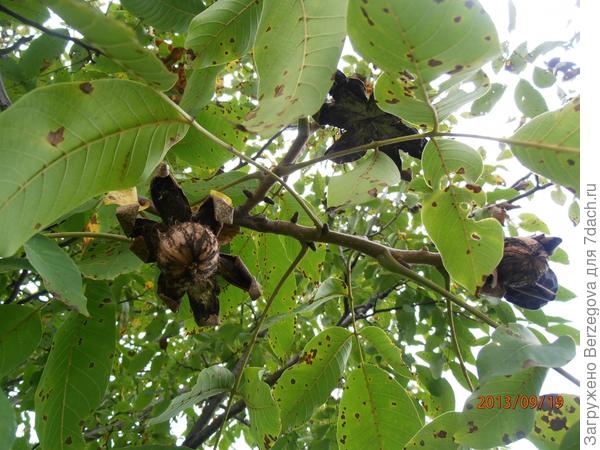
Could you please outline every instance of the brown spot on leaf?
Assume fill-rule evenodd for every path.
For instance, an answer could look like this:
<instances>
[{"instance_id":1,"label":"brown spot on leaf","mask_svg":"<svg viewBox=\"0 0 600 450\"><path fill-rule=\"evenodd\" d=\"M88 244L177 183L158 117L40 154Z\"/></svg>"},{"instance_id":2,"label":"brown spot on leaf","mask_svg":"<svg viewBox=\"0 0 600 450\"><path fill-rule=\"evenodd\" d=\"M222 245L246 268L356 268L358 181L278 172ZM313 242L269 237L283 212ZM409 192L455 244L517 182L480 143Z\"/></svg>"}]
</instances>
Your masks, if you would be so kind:
<instances>
[{"instance_id":1,"label":"brown spot on leaf","mask_svg":"<svg viewBox=\"0 0 600 450\"><path fill-rule=\"evenodd\" d=\"M491 36L487 35L484 37L484 40L489 41L487 42L491 41Z\"/></svg>"},{"instance_id":2,"label":"brown spot on leaf","mask_svg":"<svg viewBox=\"0 0 600 450\"><path fill-rule=\"evenodd\" d=\"M502 439L505 445L507 445L511 443L512 442L509 435L505 433L502 437Z\"/></svg>"},{"instance_id":3,"label":"brown spot on leaf","mask_svg":"<svg viewBox=\"0 0 600 450\"><path fill-rule=\"evenodd\" d=\"M473 433L477 431L478 429L478 428L474 423L473 421L470 421L467 423L469 427L468 431L469 433Z\"/></svg>"},{"instance_id":4,"label":"brown spot on leaf","mask_svg":"<svg viewBox=\"0 0 600 450\"><path fill-rule=\"evenodd\" d=\"M443 439L447 437L447 432L443 430L438 431L440 432L434 434L435 437Z\"/></svg>"},{"instance_id":5,"label":"brown spot on leaf","mask_svg":"<svg viewBox=\"0 0 600 450\"><path fill-rule=\"evenodd\" d=\"M65 441L65 442L67 445L71 445L72 443L72 437L70 436L68 436Z\"/></svg>"},{"instance_id":6,"label":"brown spot on leaf","mask_svg":"<svg viewBox=\"0 0 600 450\"><path fill-rule=\"evenodd\" d=\"M399 102L400 101L396 98L392 98L390 99L386 99L385 102L389 104L395 104Z\"/></svg>"},{"instance_id":7,"label":"brown spot on leaf","mask_svg":"<svg viewBox=\"0 0 600 450\"><path fill-rule=\"evenodd\" d=\"M431 204L432 207L437 207L437 202L432 202L432 206Z\"/></svg>"},{"instance_id":8,"label":"brown spot on leaf","mask_svg":"<svg viewBox=\"0 0 600 450\"><path fill-rule=\"evenodd\" d=\"M90 94L94 89L93 85L89 82L84 82L80 84L79 87L82 92L86 94Z\"/></svg>"},{"instance_id":9,"label":"brown spot on leaf","mask_svg":"<svg viewBox=\"0 0 600 450\"><path fill-rule=\"evenodd\" d=\"M461 16L455 16L453 19L453 20L455 23L459 23L461 20L462 19Z\"/></svg>"},{"instance_id":10,"label":"brown spot on leaf","mask_svg":"<svg viewBox=\"0 0 600 450\"><path fill-rule=\"evenodd\" d=\"M480 193L482 189L480 185L467 184L465 187L469 190L470 190L475 193Z\"/></svg>"},{"instance_id":11,"label":"brown spot on leaf","mask_svg":"<svg viewBox=\"0 0 600 450\"><path fill-rule=\"evenodd\" d=\"M458 73L462 71L464 67L463 65L458 64L456 65L455 65L454 69L451 70L447 72L447 74L452 75Z\"/></svg>"},{"instance_id":12,"label":"brown spot on leaf","mask_svg":"<svg viewBox=\"0 0 600 450\"><path fill-rule=\"evenodd\" d=\"M64 141L64 127L61 127L54 131L50 131L47 136L47 140L51 145L55 147L59 144Z\"/></svg>"},{"instance_id":13,"label":"brown spot on leaf","mask_svg":"<svg viewBox=\"0 0 600 450\"><path fill-rule=\"evenodd\" d=\"M549 424L551 429L554 431L558 431L566 428L565 425L566 427L567 418L565 417L556 417L551 420Z\"/></svg>"},{"instance_id":14,"label":"brown spot on leaf","mask_svg":"<svg viewBox=\"0 0 600 450\"><path fill-rule=\"evenodd\" d=\"M282 95L284 91L284 85L282 84L275 86L274 96L277 97Z\"/></svg>"},{"instance_id":15,"label":"brown spot on leaf","mask_svg":"<svg viewBox=\"0 0 600 450\"><path fill-rule=\"evenodd\" d=\"M368 191L368 194L373 197L376 197L378 192L376 188L373 188Z\"/></svg>"},{"instance_id":16,"label":"brown spot on leaf","mask_svg":"<svg viewBox=\"0 0 600 450\"><path fill-rule=\"evenodd\" d=\"M575 165L575 161L571 159L568 159L567 162L568 165L571 166Z\"/></svg>"},{"instance_id":17,"label":"brown spot on leaf","mask_svg":"<svg viewBox=\"0 0 600 450\"><path fill-rule=\"evenodd\" d=\"M438 60L431 58L433 59L429 59L427 63L430 67L434 67L438 66L442 64L442 61Z\"/></svg>"}]
</instances>

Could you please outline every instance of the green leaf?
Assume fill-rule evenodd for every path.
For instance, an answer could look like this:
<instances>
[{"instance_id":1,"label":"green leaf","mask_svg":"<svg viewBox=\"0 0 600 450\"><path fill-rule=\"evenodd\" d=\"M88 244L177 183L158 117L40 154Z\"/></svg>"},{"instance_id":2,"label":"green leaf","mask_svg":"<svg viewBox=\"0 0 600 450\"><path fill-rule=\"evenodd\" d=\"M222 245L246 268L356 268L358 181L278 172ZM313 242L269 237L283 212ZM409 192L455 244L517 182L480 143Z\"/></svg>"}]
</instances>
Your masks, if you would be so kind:
<instances>
[{"instance_id":1,"label":"green leaf","mask_svg":"<svg viewBox=\"0 0 600 450\"><path fill-rule=\"evenodd\" d=\"M542 114L523 126L513 135L512 139L534 144L548 144L558 147L553 149L539 148L525 144L512 144L513 153L524 166L539 174L549 178L553 181L572 189L579 195L579 143L580 139L579 134L580 105L579 97L558 110Z\"/></svg>"},{"instance_id":2,"label":"green leaf","mask_svg":"<svg viewBox=\"0 0 600 450\"><path fill-rule=\"evenodd\" d=\"M531 232L540 231L547 234L551 233L548 227L537 215L530 213L523 213L519 215L520 222L519 227L526 231Z\"/></svg>"},{"instance_id":3,"label":"green leaf","mask_svg":"<svg viewBox=\"0 0 600 450\"><path fill-rule=\"evenodd\" d=\"M42 325L39 312L40 311L24 305L0 305L0 378L8 373L28 358L31 353L36 349L40 341L42 333Z\"/></svg>"},{"instance_id":4,"label":"green leaf","mask_svg":"<svg viewBox=\"0 0 600 450\"><path fill-rule=\"evenodd\" d=\"M155 0L151 1L141 0L122 0L120 4L134 15L140 17L146 24L150 25L159 31L171 30L178 32L185 32L193 18L205 8L203 0Z\"/></svg>"},{"instance_id":5,"label":"green leaf","mask_svg":"<svg viewBox=\"0 0 600 450\"><path fill-rule=\"evenodd\" d=\"M75 313L70 314L54 336L52 347L35 395L36 430L42 448L61 450L62 449L83 448L84 441L81 431L81 423L101 402L109 380L117 336L115 322L115 307L108 284L93 282L86 286L90 316L87 318Z\"/></svg>"},{"instance_id":6,"label":"green leaf","mask_svg":"<svg viewBox=\"0 0 600 450\"><path fill-rule=\"evenodd\" d=\"M527 55L527 59L531 62L535 61L536 58L551 51L560 46L563 46L568 43L564 41L545 41L537 46L536 48Z\"/></svg>"},{"instance_id":7,"label":"green leaf","mask_svg":"<svg viewBox=\"0 0 600 450\"><path fill-rule=\"evenodd\" d=\"M177 75L170 72L154 54L139 43L133 31L121 22L109 18L99 10L84 2L73 0L44 0L44 2L70 26L78 31L93 45L100 50L104 55L117 63L129 72L144 80L154 87L163 90L169 90L177 80Z\"/></svg>"},{"instance_id":8,"label":"green leaf","mask_svg":"<svg viewBox=\"0 0 600 450\"><path fill-rule=\"evenodd\" d=\"M372 0L365 2L358 0L350 0L348 11L348 32L354 49L365 58L385 71L377 82L375 94L380 107L387 112L397 115L416 125L425 127L434 124L436 113L433 108L440 109L440 121L461 105L482 95L489 89L489 81L483 72L472 74L501 51L493 22L477 1L461 2L456 1L436 2L425 2L418 0L405 0L394 2L383 0ZM445 74L451 76L437 94L448 89L447 97L435 107L428 83ZM458 83L470 78L476 89L468 93L458 88Z\"/></svg>"},{"instance_id":9,"label":"green leaf","mask_svg":"<svg viewBox=\"0 0 600 450\"><path fill-rule=\"evenodd\" d=\"M484 95L474 101L471 107L471 115L477 116L484 115L491 111L498 101L500 100L506 89L506 85L498 83L492 83L489 91Z\"/></svg>"},{"instance_id":10,"label":"green leaf","mask_svg":"<svg viewBox=\"0 0 600 450\"><path fill-rule=\"evenodd\" d=\"M548 111L548 107L544 98L528 81L521 79L518 83L515 89L515 102L520 111L527 117L532 118Z\"/></svg>"},{"instance_id":11,"label":"green leaf","mask_svg":"<svg viewBox=\"0 0 600 450\"><path fill-rule=\"evenodd\" d=\"M178 446L162 445L143 445L141 446L134 446L120 447L114 450L181 450L182 447Z\"/></svg>"},{"instance_id":12,"label":"green leaf","mask_svg":"<svg viewBox=\"0 0 600 450\"><path fill-rule=\"evenodd\" d=\"M252 47L260 15L260 0L221 0L214 3L194 18L190 24L185 43L185 48L190 48L197 54L197 63L199 67L217 66L242 57Z\"/></svg>"},{"instance_id":13,"label":"green leaf","mask_svg":"<svg viewBox=\"0 0 600 450\"><path fill-rule=\"evenodd\" d=\"M563 286L559 286L559 289L557 293L556 300L563 301L568 301L573 299L577 297L577 295L568 289Z\"/></svg>"},{"instance_id":14,"label":"green leaf","mask_svg":"<svg viewBox=\"0 0 600 450\"><path fill-rule=\"evenodd\" d=\"M540 88L546 88L552 86L556 80L556 76L552 72L547 69L543 69L539 67L535 67L533 74L533 80L535 85Z\"/></svg>"},{"instance_id":15,"label":"green leaf","mask_svg":"<svg viewBox=\"0 0 600 450\"><path fill-rule=\"evenodd\" d=\"M263 369L256 367L249 367L244 370L241 381L239 392L246 403L250 418L250 425L253 433L258 444L261 449L269 449L277 438L281 430L281 421L279 408L272 395L270 386L262 380L260 375Z\"/></svg>"},{"instance_id":16,"label":"green leaf","mask_svg":"<svg viewBox=\"0 0 600 450\"><path fill-rule=\"evenodd\" d=\"M0 273L11 272L17 270L31 270L33 269L29 261L25 258L10 257L8 258L0 258Z\"/></svg>"},{"instance_id":17,"label":"green leaf","mask_svg":"<svg viewBox=\"0 0 600 450\"><path fill-rule=\"evenodd\" d=\"M577 421L567 432L564 437L560 445L559 450L580 450L580 421Z\"/></svg>"},{"instance_id":18,"label":"green leaf","mask_svg":"<svg viewBox=\"0 0 600 450\"><path fill-rule=\"evenodd\" d=\"M340 403L337 425L337 438L340 449L351 449L360 450L367 449L396 450L402 448L408 441L423 425L411 399L405 390L384 370L366 363L351 371L348 375Z\"/></svg>"},{"instance_id":19,"label":"green leaf","mask_svg":"<svg viewBox=\"0 0 600 450\"><path fill-rule=\"evenodd\" d=\"M24 247L29 261L42 278L46 289L51 292L54 296L80 313L87 316L88 312L86 305L87 301L83 293L83 288L81 276L81 272L69 255L53 240L38 234L28 240Z\"/></svg>"},{"instance_id":20,"label":"green leaf","mask_svg":"<svg viewBox=\"0 0 600 450\"><path fill-rule=\"evenodd\" d=\"M168 148L183 137L188 127L183 116L157 92L139 83L123 80L99 80L90 82L56 84L35 90L21 98L0 115L0 163L4 181L0 187L0 226L4 237L0 243L0 256L10 256L31 236L87 200L106 191L128 188L147 178L162 159ZM22 129L30 130L25 136Z\"/></svg>"},{"instance_id":21,"label":"green leaf","mask_svg":"<svg viewBox=\"0 0 600 450\"><path fill-rule=\"evenodd\" d=\"M196 121L206 129L226 142L241 151L245 149L248 134L241 124L244 115L250 110L245 106L241 105L235 101L224 103L212 103L205 107L196 117ZM209 169L216 169L235 156L195 129L191 129L180 142L173 146L170 152L187 163L199 167Z\"/></svg>"},{"instance_id":22,"label":"green leaf","mask_svg":"<svg viewBox=\"0 0 600 450\"><path fill-rule=\"evenodd\" d=\"M567 199L566 196L562 190L559 186L556 186L554 190L551 191L551 197L554 202L559 205L562 206L565 204Z\"/></svg>"},{"instance_id":23,"label":"green leaf","mask_svg":"<svg viewBox=\"0 0 600 450\"><path fill-rule=\"evenodd\" d=\"M203 400L228 391L232 388L234 381L234 375L227 368L220 366L211 366L201 371L199 375L196 383L189 392L184 393L172 399L167 409L158 416L153 418L148 421L149 425L158 424L167 420L188 408L190 408Z\"/></svg>"},{"instance_id":24,"label":"green leaf","mask_svg":"<svg viewBox=\"0 0 600 450\"><path fill-rule=\"evenodd\" d=\"M223 68L223 66L216 66L204 68L200 68L194 63L192 67L192 73L188 77L184 92L179 105L189 114L194 117L209 103L215 91L215 85L217 77Z\"/></svg>"},{"instance_id":25,"label":"green leaf","mask_svg":"<svg viewBox=\"0 0 600 450\"><path fill-rule=\"evenodd\" d=\"M492 379L472 393L465 403L465 407L459 417L458 430L454 435L455 441L465 446L477 449L487 449L498 446L505 446L517 440L524 438L532 430L535 419L535 410L520 407L518 403L522 397L538 396L540 389L546 375L547 369L541 368L532 368L512 375L496 377ZM493 399L494 407L479 406L489 398Z\"/></svg>"},{"instance_id":26,"label":"green leaf","mask_svg":"<svg viewBox=\"0 0 600 450\"><path fill-rule=\"evenodd\" d=\"M422 219L427 231L441 254L444 266L448 271L452 278L471 292L483 284L484 277L494 271L503 256L503 233L501 225L494 219L490 218L477 221L468 217L468 211L462 206L474 202L481 205L485 202L483 192L475 193L469 190L450 185L446 190L436 192L426 197L422 210Z\"/></svg>"},{"instance_id":27,"label":"green leaf","mask_svg":"<svg viewBox=\"0 0 600 450\"><path fill-rule=\"evenodd\" d=\"M456 75L462 72L475 70L498 54L500 50L496 29L490 17L476 0L465 2L454 1L434 2L424 2L420 0L402 0L391 2L384 0L350 0L348 10L348 31L354 50L387 72L398 73L407 70L413 75L419 77L422 83L427 83L444 74Z\"/></svg>"},{"instance_id":28,"label":"green leaf","mask_svg":"<svg viewBox=\"0 0 600 450\"><path fill-rule=\"evenodd\" d=\"M23 16L36 21L39 23L43 23L49 18L49 11L44 6L40 4L39 0L3 0L2 4L9 9ZM14 21L15 19L1 12L0 13L0 19L5 20Z\"/></svg>"},{"instance_id":29,"label":"green leaf","mask_svg":"<svg viewBox=\"0 0 600 450\"><path fill-rule=\"evenodd\" d=\"M570 430L579 423L580 415L580 401L579 397L571 394L545 394L543 406L536 409L535 424L532 431L527 437L539 450L562 450L564 445L569 444L564 442ZM579 450L579 445L574 448ZM577 438L577 445L579 442L579 438Z\"/></svg>"},{"instance_id":30,"label":"green leaf","mask_svg":"<svg viewBox=\"0 0 600 450\"><path fill-rule=\"evenodd\" d=\"M331 392L336 386L345 368L350 352L352 344L352 335L348 330L338 327L330 327L311 339L305 346L299 362L294 366L286 370L273 388L273 394L281 409L282 431L286 431L307 421L312 415L316 408L325 403Z\"/></svg>"},{"instance_id":31,"label":"green leaf","mask_svg":"<svg viewBox=\"0 0 600 450\"><path fill-rule=\"evenodd\" d=\"M373 326L369 326L360 330L360 335L366 339L370 344L374 346L378 353L383 357L384 361L398 373L406 378L411 379L412 377L408 368L402 358L402 350L394 343L383 329Z\"/></svg>"},{"instance_id":32,"label":"green leaf","mask_svg":"<svg viewBox=\"0 0 600 450\"><path fill-rule=\"evenodd\" d=\"M243 203L247 197L243 194L243 190L253 191L257 187L258 183L257 179L252 179L234 184L234 183L247 175L246 173L239 171L232 171L218 175L207 180L196 180L194 179L182 181L181 185L191 203L196 203L208 196L211 190L215 190L224 193L232 199L233 203L237 205Z\"/></svg>"},{"instance_id":33,"label":"green leaf","mask_svg":"<svg viewBox=\"0 0 600 450\"><path fill-rule=\"evenodd\" d=\"M511 54L509 58L506 62L506 70L516 74L521 73L526 67L528 62L527 59L527 42L523 42L517 46Z\"/></svg>"},{"instance_id":34,"label":"green leaf","mask_svg":"<svg viewBox=\"0 0 600 450\"><path fill-rule=\"evenodd\" d=\"M513 323L508 325L502 325L495 330L492 336L492 342L482 348L477 357L477 366L480 383L485 383L489 378L502 375L510 375L532 367L562 367L575 357L575 344L572 338L568 336L561 336L554 343L543 345L528 329L521 325Z\"/></svg>"},{"instance_id":35,"label":"green leaf","mask_svg":"<svg viewBox=\"0 0 600 450\"><path fill-rule=\"evenodd\" d=\"M459 446L453 439L453 433L457 430L460 414L453 411L449 411L436 417L422 428L405 444L404 448L409 450L416 449L457 450Z\"/></svg>"},{"instance_id":36,"label":"green leaf","mask_svg":"<svg viewBox=\"0 0 600 450\"><path fill-rule=\"evenodd\" d=\"M391 158L381 152L378 151L373 153L370 157L359 160L355 165L354 169L346 173L331 178L328 185L327 201L328 207L354 205L364 203L377 197L383 188L397 185L401 180L399 170Z\"/></svg>"},{"instance_id":37,"label":"green leaf","mask_svg":"<svg viewBox=\"0 0 600 450\"><path fill-rule=\"evenodd\" d=\"M255 66L259 77L258 96L260 105L248 117L247 128L265 135L269 135L295 121L300 117L315 113L322 104L332 83L332 76L336 69L345 37L345 16L346 0L327 2L316 0L265 0L254 47Z\"/></svg>"},{"instance_id":38,"label":"green leaf","mask_svg":"<svg viewBox=\"0 0 600 450\"><path fill-rule=\"evenodd\" d=\"M86 249L82 258L77 264L82 274L86 277L94 279L102 279L111 280L117 277L118 275L132 272L136 270L142 265L142 261L129 250L129 244L125 242L94 239Z\"/></svg>"},{"instance_id":39,"label":"green leaf","mask_svg":"<svg viewBox=\"0 0 600 450\"><path fill-rule=\"evenodd\" d=\"M42 71L48 68L53 62L57 60L63 52L67 42L66 40L45 34L42 34L41 36L32 41L28 48L24 51L19 63L21 69L24 77L31 83L31 87L35 87L35 81ZM56 29L55 32L68 36L69 32L65 29Z\"/></svg>"},{"instance_id":40,"label":"green leaf","mask_svg":"<svg viewBox=\"0 0 600 450\"><path fill-rule=\"evenodd\" d=\"M400 117L404 120L423 128L427 125L432 126L437 116L438 122L448 118L454 112L464 105L485 95L490 90L490 81L486 74L481 70L463 80L450 79L448 83L443 83L437 92L423 91L423 87L409 79L403 78L395 78L387 72L380 76L375 87L375 94L379 107L383 110Z\"/></svg>"},{"instance_id":41,"label":"green leaf","mask_svg":"<svg viewBox=\"0 0 600 450\"><path fill-rule=\"evenodd\" d=\"M470 183L475 183L479 178L483 172L483 161L480 154L475 150L469 146L458 141L446 139L430 139L423 152L422 159L422 163L425 179L430 186L437 190L440 188L440 182L444 179L451 181L451 177L456 174L459 174ZM445 182L441 187L445 187Z\"/></svg>"},{"instance_id":42,"label":"green leaf","mask_svg":"<svg viewBox=\"0 0 600 450\"><path fill-rule=\"evenodd\" d=\"M16 437L15 434L17 429L17 425L15 412L4 392L0 390L0 450L10 450Z\"/></svg>"},{"instance_id":43,"label":"green leaf","mask_svg":"<svg viewBox=\"0 0 600 450\"><path fill-rule=\"evenodd\" d=\"M569 217L575 227L579 224L580 220L580 210L579 205L577 201L573 201L569 207L568 212Z\"/></svg>"}]
</instances>

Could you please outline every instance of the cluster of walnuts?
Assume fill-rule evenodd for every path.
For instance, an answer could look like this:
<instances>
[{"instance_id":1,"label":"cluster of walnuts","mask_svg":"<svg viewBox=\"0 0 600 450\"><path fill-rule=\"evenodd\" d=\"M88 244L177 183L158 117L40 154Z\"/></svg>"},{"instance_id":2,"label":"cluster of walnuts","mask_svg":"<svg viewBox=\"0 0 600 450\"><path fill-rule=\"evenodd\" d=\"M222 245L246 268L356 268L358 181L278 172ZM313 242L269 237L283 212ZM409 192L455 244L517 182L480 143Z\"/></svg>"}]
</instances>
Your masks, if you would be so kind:
<instances>
[{"instance_id":1,"label":"cluster of walnuts","mask_svg":"<svg viewBox=\"0 0 600 450\"><path fill-rule=\"evenodd\" d=\"M164 163L158 167L150 186L151 197L155 211L163 221L159 222L141 215L138 205L121 206L117 211L117 216L126 235L133 239L131 250L146 263L156 263L160 271L157 286L157 294L171 310L177 311L182 303L183 296L187 293L197 325L217 325L219 320L219 287L217 276L248 292L252 300L262 296L260 286L240 258L220 252L221 246L231 240L238 230L233 224L233 207L229 198L217 192L211 192L194 212L186 196ZM340 128L342 134L326 151L334 162L341 163L351 162L363 156L365 151L337 157L340 151L379 140L410 135L418 135L418 131L404 124L402 120L379 109L365 82L358 77L347 77L340 71L336 71L329 98L313 118L320 124ZM527 237L505 238L504 256L493 274L488 277L480 293L496 297L503 297L510 302L524 308L537 309L555 298L558 288L557 277L548 265L548 258L562 241L558 238L541 235ZM420 160L425 143L424 138L409 141L383 146L380 150L393 160L405 179L411 175L403 172L399 151L403 151Z\"/></svg>"}]
</instances>

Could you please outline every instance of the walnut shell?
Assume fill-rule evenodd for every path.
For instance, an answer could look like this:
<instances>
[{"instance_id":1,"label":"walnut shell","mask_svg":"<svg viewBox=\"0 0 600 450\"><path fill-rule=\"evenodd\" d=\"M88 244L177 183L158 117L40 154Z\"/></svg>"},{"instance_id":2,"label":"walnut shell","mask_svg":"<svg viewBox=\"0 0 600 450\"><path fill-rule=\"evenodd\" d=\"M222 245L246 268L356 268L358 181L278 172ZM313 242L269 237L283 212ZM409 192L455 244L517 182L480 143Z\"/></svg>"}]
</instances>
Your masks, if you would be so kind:
<instances>
[{"instance_id":1,"label":"walnut shell","mask_svg":"<svg viewBox=\"0 0 600 450\"><path fill-rule=\"evenodd\" d=\"M216 273L219 263L219 244L214 234L206 227L200 224L192 222L175 223L164 232L159 234L157 261L160 269L170 278L175 279L183 277L189 277L194 281L206 280Z\"/></svg>"}]
</instances>

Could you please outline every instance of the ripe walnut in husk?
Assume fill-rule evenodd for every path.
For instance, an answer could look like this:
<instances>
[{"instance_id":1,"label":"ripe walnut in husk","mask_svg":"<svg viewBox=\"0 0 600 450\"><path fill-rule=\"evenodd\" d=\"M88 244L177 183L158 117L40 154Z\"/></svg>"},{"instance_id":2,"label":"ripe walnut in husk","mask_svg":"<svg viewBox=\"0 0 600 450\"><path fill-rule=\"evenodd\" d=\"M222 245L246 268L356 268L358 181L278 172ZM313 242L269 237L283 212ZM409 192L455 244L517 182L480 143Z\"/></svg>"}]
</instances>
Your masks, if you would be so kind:
<instances>
[{"instance_id":1,"label":"ripe walnut in husk","mask_svg":"<svg viewBox=\"0 0 600 450\"><path fill-rule=\"evenodd\" d=\"M334 76L334 82L329 92L332 101L327 101L313 117L321 125L330 125L343 130L340 137L327 149L325 154L331 155L331 160L337 163L344 163L356 160L363 156L367 151L363 151L340 157L334 156L337 152L374 141L410 135L418 135L417 130L406 125L399 118L380 109L377 104L373 95L369 93L363 81L357 77L347 77L339 69ZM402 172L402 162L399 154L400 150L405 151L413 157L420 159L425 145L425 139L417 139L383 146L379 149L392 159L405 178L407 174Z\"/></svg>"},{"instance_id":2,"label":"ripe walnut in husk","mask_svg":"<svg viewBox=\"0 0 600 450\"><path fill-rule=\"evenodd\" d=\"M509 302L528 309L538 309L555 298L558 290L558 284L556 276L548 265L548 258L562 241L555 237L548 237L542 234L529 237L505 238L504 245L504 255L494 274L490 275L482 289L481 293L497 297L503 297Z\"/></svg>"},{"instance_id":3,"label":"ripe walnut in husk","mask_svg":"<svg viewBox=\"0 0 600 450\"><path fill-rule=\"evenodd\" d=\"M139 217L137 205L122 206L117 211L117 216L126 234L133 239L131 250L146 263L156 262L160 272L157 287L158 296L175 312L179 309L183 297L187 292L196 322L200 325L218 325L219 310L217 274L221 276L230 283L248 292L252 299L257 299L262 293L256 280L238 257L220 253L221 244L228 242L236 230L233 224L233 208L226 197L213 193L203 201L197 212L193 213L186 196L170 174L167 166L163 164L157 170L150 187L153 204L163 222L159 222Z\"/></svg>"}]
</instances>

